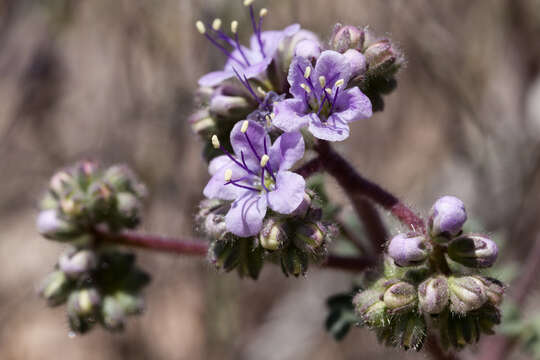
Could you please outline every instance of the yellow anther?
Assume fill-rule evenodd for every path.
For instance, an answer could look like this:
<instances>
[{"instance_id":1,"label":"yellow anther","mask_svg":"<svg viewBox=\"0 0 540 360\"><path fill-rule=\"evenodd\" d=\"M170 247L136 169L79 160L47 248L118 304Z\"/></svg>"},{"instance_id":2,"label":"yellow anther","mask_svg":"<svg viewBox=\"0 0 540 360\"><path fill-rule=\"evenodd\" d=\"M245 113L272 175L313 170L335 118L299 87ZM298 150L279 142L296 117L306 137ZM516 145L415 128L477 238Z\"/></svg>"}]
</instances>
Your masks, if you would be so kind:
<instances>
[{"instance_id":1,"label":"yellow anther","mask_svg":"<svg viewBox=\"0 0 540 360\"><path fill-rule=\"evenodd\" d=\"M204 34L206 33L206 28L203 22L201 21L197 21L196 23L196 27L199 32L199 33Z\"/></svg>"},{"instance_id":2,"label":"yellow anther","mask_svg":"<svg viewBox=\"0 0 540 360\"><path fill-rule=\"evenodd\" d=\"M212 144L215 149L219 149L220 147L220 143L218 138L217 135L213 135L211 140L212 142Z\"/></svg>"},{"instance_id":3,"label":"yellow anther","mask_svg":"<svg viewBox=\"0 0 540 360\"><path fill-rule=\"evenodd\" d=\"M262 8L259 13L259 15L261 18L266 16L268 14L268 10L266 8Z\"/></svg>"},{"instance_id":4,"label":"yellow anther","mask_svg":"<svg viewBox=\"0 0 540 360\"><path fill-rule=\"evenodd\" d=\"M241 132L244 133L246 133L249 125L249 121L247 120L245 120L242 124L241 128Z\"/></svg>"},{"instance_id":5,"label":"yellow anther","mask_svg":"<svg viewBox=\"0 0 540 360\"><path fill-rule=\"evenodd\" d=\"M257 90L262 96L266 96L267 92L260 86L259 87L258 85Z\"/></svg>"},{"instance_id":6,"label":"yellow anther","mask_svg":"<svg viewBox=\"0 0 540 360\"><path fill-rule=\"evenodd\" d=\"M335 85L336 87L340 87L344 85L345 82L344 79L340 79L336 81Z\"/></svg>"},{"instance_id":7,"label":"yellow anther","mask_svg":"<svg viewBox=\"0 0 540 360\"><path fill-rule=\"evenodd\" d=\"M329 95L332 95L332 90L329 88L325 88L325 92Z\"/></svg>"},{"instance_id":8,"label":"yellow anther","mask_svg":"<svg viewBox=\"0 0 540 360\"><path fill-rule=\"evenodd\" d=\"M306 68L304 74L304 78L307 79L310 77L312 68L309 66L307 67Z\"/></svg>"},{"instance_id":9,"label":"yellow anther","mask_svg":"<svg viewBox=\"0 0 540 360\"><path fill-rule=\"evenodd\" d=\"M324 76L320 76L319 78L319 82L322 88L324 88L326 84L326 78Z\"/></svg>"},{"instance_id":10,"label":"yellow anther","mask_svg":"<svg viewBox=\"0 0 540 360\"><path fill-rule=\"evenodd\" d=\"M311 90L308 85L307 85L303 83L299 85L301 86L299 87L302 87L308 94L312 91Z\"/></svg>"},{"instance_id":11,"label":"yellow anther","mask_svg":"<svg viewBox=\"0 0 540 360\"><path fill-rule=\"evenodd\" d=\"M260 165L261 167L265 167L267 164L269 160L269 156L265 154L261 157Z\"/></svg>"},{"instance_id":12,"label":"yellow anther","mask_svg":"<svg viewBox=\"0 0 540 360\"><path fill-rule=\"evenodd\" d=\"M221 19L217 18L213 20L212 26L213 30L218 31L221 27L222 23Z\"/></svg>"},{"instance_id":13,"label":"yellow anther","mask_svg":"<svg viewBox=\"0 0 540 360\"><path fill-rule=\"evenodd\" d=\"M255 1L253 0L244 0L243 5L245 6L249 6Z\"/></svg>"},{"instance_id":14,"label":"yellow anther","mask_svg":"<svg viewBox=\"0 0 540 360\"><path fill-rule=\"evenodd\" d=\"M239 25L238 21L235 20L231 22L231 32L234 34L236 34L238 29L238 25Z\"/></svg>"},{"instance_id":15,"label":"yellow anther","mask_svg":"<svg viewBox=\"0 0 540 360\"><path fill-rule=\"evenodd\" d=\"M270 118L273 120L275 117L276 115L273 111L270 115Z\"/></svg>"},{"instance_id":16,"label":"yellow anther","mask_svg":"<svg viewBox=\"0 0 540 360\"><path fill-rule=\"evenodd\" d=\"M226 169L224 175L224 180L227 182L231 181L232 175L232 170L230 169Z\"/></svg>"}]
</instances>

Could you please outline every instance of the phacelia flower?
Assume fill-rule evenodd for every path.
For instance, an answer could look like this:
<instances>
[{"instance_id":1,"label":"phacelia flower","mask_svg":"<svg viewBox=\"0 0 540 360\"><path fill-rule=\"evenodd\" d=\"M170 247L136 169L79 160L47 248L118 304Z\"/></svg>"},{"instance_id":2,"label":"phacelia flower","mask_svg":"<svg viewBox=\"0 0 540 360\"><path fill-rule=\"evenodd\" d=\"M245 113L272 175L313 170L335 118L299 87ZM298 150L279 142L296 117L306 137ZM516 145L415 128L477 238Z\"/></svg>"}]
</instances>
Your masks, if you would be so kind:
<instances>
[{"instance_id":1,"label":"phacelia flower","mask_svg":"<svg viewBox=\"0 0 540 360\"><path fill-rule=\"evenodd\" d=\"M233 201L225 218L227 230L236 235L242 237L254 236L260 232L268 206L277 213L290 214L303 202L305 190L305 181L303 177L288 170L299 160L303 157L305 148L303 137L299 132L293 132L282 134L272 145L270 138L262 126L253 121L245 120L236 124L231 132L230 139L234 154L227 152L220 144L216 135L212 139L213 146L221 149L225 154L212 160L209 165L209 171L212 177L204 190L205 197Z\"/></svg>"},{"instance_id":2,"label":"phacelia flower","mask_svg":"<svg viewBox=\"0 0 540 360\"><path fill-rule=\"evenodd\" d=\"M234 20L231 24L231 36L227 35L221 28L222 23L220 19L215 19L210 27L205 26L203 22L199 21L196 24L197 30L202 34L215 46L227 56L227 61L223 70L209 73L199 79L199 85L204 86L213 86L218 84L227 79L234 77L236 73L240 74L241 78L249 79L258 76L266 70L272 61L282 40L287 37L295 34L300 28L299 24L294 24L287 27L281 31L262 31L262 25L263 19L268 13L267 9L261 8L258 19L255 15L252 0L245 0L244 5L249 7L251 22L254 34L251 36L249 48L240 44L238 34L238 22ZM233 49L229 51L228 47Z\"/></svg>"},{"instance_id":3,"label":"phacelia flower","mask_svg":"<svg viewBox=\"0 0 540 360\"><path fill-rule=\"evenodd\" d=\"M318 59L314 68L309 60L301 57L296 57L291 64L288 77L292 98L274 104L275 117L273 120L273 124L284 131L296 131L303 127L307 126L310 132L319 139L331 141L341 141L349 137L349 127L348 123L362 119L369 118L372 114L371 101L356 87L347 89L347 85L351 75L351 68L345 56L335 51L327 50L322 53Z\"/></svg>"}]
</instances>

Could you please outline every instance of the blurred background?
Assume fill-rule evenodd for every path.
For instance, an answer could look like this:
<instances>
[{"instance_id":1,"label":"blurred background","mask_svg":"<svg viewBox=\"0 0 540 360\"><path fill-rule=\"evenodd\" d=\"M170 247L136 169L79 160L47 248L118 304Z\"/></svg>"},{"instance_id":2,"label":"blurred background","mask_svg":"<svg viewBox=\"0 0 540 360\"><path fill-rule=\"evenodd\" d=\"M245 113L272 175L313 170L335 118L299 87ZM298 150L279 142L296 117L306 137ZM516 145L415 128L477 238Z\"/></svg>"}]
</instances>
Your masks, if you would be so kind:
<instances>
[{"instance_id":1,"label":"blurred background","mask_svg":"<svg viewBox=\"0 0 540 360\"><path fill-rule=\"evenodd\" d=\"M150 189L143 230L171 235L192 235L194 213L208 174L200 155L202 144L193 136L186 119L194 107L192 98L199 76L223 64L223 58L195 31L194 20L218 17L228 21L236 18L246 30L247 14L238 0L0 0L0 312L0 359L158 359L375 359L398 355L397 351L383 349L368 330L355 329L338 345L323 329L326 296L350 288L351 275L334 271L313 269L306 278L285 279L278 267L266 266L258 282L237 279L236 274L219 275L202 260L139 251L141 265L154 276L146 292L148 309L143 316L129 320L126 333L111 335L98 328L84 337L69 337L64 308L48 309L36 293L36 288L64 248L37 236L34 225L38 201L53 171L84 157L110 164L123 161L133 167ZM265 29L282 28L294 21L328 39L334 22L366 26L395 40L407 55L407 65L400 73L398 89L386 99L386 110L352 127L352 139L338 146L362 173L402 197L424 214L439 195L450 194L462 197L479 227L507 242L500 264L523 260L539 229L540 187L540 0L433 1L429 0L258 0L258 5L270 8ZM531 295L527 307L532 311L540 305L540 299ZM333 196L342 203L344 198L338 187L332 186ZM424 358L428 355L407 354L403 358Z\"/></svg>"}]
</instances>

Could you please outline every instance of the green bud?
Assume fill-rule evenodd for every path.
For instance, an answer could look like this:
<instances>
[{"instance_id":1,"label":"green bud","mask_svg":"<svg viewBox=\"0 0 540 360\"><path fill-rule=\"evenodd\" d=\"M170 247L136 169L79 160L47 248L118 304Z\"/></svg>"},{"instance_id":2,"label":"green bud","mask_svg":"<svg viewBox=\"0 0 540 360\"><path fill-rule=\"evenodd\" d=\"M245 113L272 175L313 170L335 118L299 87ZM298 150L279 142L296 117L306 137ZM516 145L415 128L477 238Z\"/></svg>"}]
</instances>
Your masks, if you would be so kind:
<instances>
[{"instance_id":1,"label":"green bud","mask_svg":"<svg viewBox=\"0 0 540 360\"><path fill-rule=\"evenodd\" d=\"M101 313L103 324L106 328L112 331L118 331L123 330L125 324L125 320L126 314L123 307L120 302L113 296L106 296L103 301L103 304L101 308Z\"/></svg>"},{"instance_id":2,"label":"green bud","mask_svg":"<svg viewBox=\"0 0 540 360\"><path fill-rule=\"evenodd\" d=\"M80 236L82 231L74 224L65 220L55 209L50 209L41 211L38 216L36 225L39 233L46 238L61 241L68 241Z\"/></svg>"},{"instance_id":3,"label":"green bud","mask_svg":"<svg viewBox=\"0 0 540 360\"><path fill-rule=\"evenodd\" d=\"M395 284L390 286L385 292L383 298L385 304L390 311L394 313L397 312L403 312L409 310L415 306L417 298L417 294L416 290L414 286L406 282L399 282Z\"/></svg>"},{"instance_id":4,"label":"green bud","mask_svg":"<svg viewBox=\"0 0 540 360\"><path fill-rule=\"evenodd\" d=\"M463 277L452 277L448 278L448 282L450 293L450 310L455 313L461 314L465 314L469 312L480 308L488 299L484 284L479 280L472 276L465 276Z\"/></svg>"},{"instance_id":5,"label":"green bud","mask_svg":"<svg viewBox=\"0 0 540 360\"><path fill-rule=\"evenodd\" d=\"M502 303L505 290L504 284L498 280L493 278L478 275L473 276L484 284L486 294L490 303L496 306L498 306Z\"/></svg>"},{"instance_id":6,"label":"green bud","mask_svg":"<svg viewBox=\"0 0 540 360\"><path fill-rule=\"evenodd\" d=\"M451 259L465 266L477 268L484 268L491 267L497 259L498 251L497 245L491 240L480 235L470 234L471 235L462 236L453 240L448 246L448 254Z\"/></svg>"},{"instance_id":7,"label":"green bud","mask_svg":"<svg viewBox=\"0 0 540 360\"><path fill-rule=\"evenodd\" d=\"M449 293L447 280L443 275L429 278L420 284L418 288L419 303L419 307L422 312L429 314L438 314L445 310L448 305L449 299Z\"/></svg>"},{"instance_id":8,"label":"green bud","mask_svg":"<svg viewBox=\"0 0 540 360\"><path fill-rule=\"evenodd\" d=\"M269 218L265 223L259 235L259 241L261 246L266 249L272 251L280 249L286 241L286 236L285 232L283 228L283 223L272 218Z\"/></svg>"},{"instance_id":9,"label":"green bud","mask_svg":"<svg viewBox=\"0 0 540 360\"><path fill-rule=\"evenodd\" d=\"M58 264L60 269L69 277L74 279L80 277L81 275L93 270L97 267L97 257L95 253L90 250L72 251L65 252L60 258Z\"/></svg>"},{"instance_id":10,"label":"green bud","mask_svg":"<svg viewBox=\"0 0 540 360\"><path fill-rule=\"evenodd\" d=\"M50 181L49 187L52 192L57 196L61 196L67 194L73 186L72 182L73 178L68 172L64 171L60 171L54 174Z\"/></svg>"},{"instance_id":11,"label":"green bud","mask_svg":"<svg viewBox=\"0 0 540 360\"><path fill-rule=\"evenodd\" d=\"M101 303L101 297L97 289L93 288L84 289L72 292L68 300L68 313L76 314L77 316L84 317L93 315L97 310Z\"/></svg>"},{"instance_id":12,"label":"green bud","mask_svg":"<svg viewBox=\"0 0 540 360\"><path fill-rule=\"evenodd\" d=\"M133 172L128 166L120 164L121 165L114 165L106 169L102 178L103 181L108 184L113 188L115 192L128 192L133 194L140 198L146 196L147 191L144 185L141 183L139 181Z\"/></svg>"},{"instance_id":13,"label":"green bud","mask_svg":"<svg viewBox=\"0 0 540 360\"><path fill-rule=\"evenodd\" d=\"M192 131L196 134L201 136L205 138L209 137L216 133L216 121L211 115L208 109L204 108L195 112L190 116L188 120L191 125Z\"/></svg>"},{"instance_id":14,"label":"green bud","mask_svg":"<svg viewBox=\"0 0 540 360\"><path fill-rule=\"evenodd\" d=\"M122 220L123 225L128 228L132 228L139 224L140 220L141 202L139 198L133 194L128 192L120 192L116 194L116 201L117 209L118 213Z\"/></svg>"},{"instance_id":15,"label":"green bud","mask_svg":"<svg viewBox=\"0 0 540 360\"><path fill-rule=\"evenodd\" d=\"M297 228L296 233L296 237L295 242L302 248L306 247L308 249L315 249L319 247L323 244L325 240L325 236L324 227L321 223L306 223L308 224L303 224Z\"/></svg>"},{"instance_id":16,"label":"green bud","mask_svg":"<svg viewBox=\"0 0 540 360\"><path fill-rule=\"evenodd\" d=\"M365 325L372 327L384 327L388 322L386 311L386 305L384 301L382 301L384 292L376 286L360 292L353 297L353 303L357 314Z\"/></svg>"},{"instance_id":17,"label":"green bud","mask_svg":"<svg viewBox=\"0 0 540 360\"><path fill-rule=\"evenodd\" d=\"M47 302L49 306L56 306L61 304L65 302L70 291L71 283L65 274L61 271L54 271L45 278L41 285L39 289L39 295L44 298Z\"/></svg>"},{"instance_id":18,"label":"green bud","mask_svg":"<svg viewBox=\"0 0 540 360\"><path fill-rule=\"evenodd\" d=\"M411 350L420 351L423 346L427 331L426 323L423 317L420 317L416 314L409 314L401 318L395 330L396 341L397 340L401 341L399 345L406 351Z\"/></svg>"},{"instance_id":19,"label":"green bud","mask_svg":"<svg viewBox=\"0 0 540 360\"><path fill-rule=\"evenodd\" d=\"M293 275L297 277L306 273L308 268L308 262L309 260L307 254L303 251L293 246L291 246L283 251L281 258L281 264L282 270L286 276Z\"/></svg>"},{"instance_id":20,"label":"green bud","mask_svg":"<svg viewBox=\"0 0 540 360\"><path fill-rule=\"evenodd\" d=\"M217 269L222 269L228 272L235 268L238 264L240 260L240 250L238 244L238 240L217 240L212 242L209 248L208 253L208 258L209 262L215 265Z\"/></svg>"},{"instance_id":21,"label":"green bud","mask_svg":"<svg viewBox=\"0 0 540 360\"><path fill-rule=\"evenodd\" d=\"M144 302L141 296L122 291L117 291L114 296L116 300L120 305L124 311L128 315L134 315L141 314L144 310Z\"/></svg>"}]
</instances>

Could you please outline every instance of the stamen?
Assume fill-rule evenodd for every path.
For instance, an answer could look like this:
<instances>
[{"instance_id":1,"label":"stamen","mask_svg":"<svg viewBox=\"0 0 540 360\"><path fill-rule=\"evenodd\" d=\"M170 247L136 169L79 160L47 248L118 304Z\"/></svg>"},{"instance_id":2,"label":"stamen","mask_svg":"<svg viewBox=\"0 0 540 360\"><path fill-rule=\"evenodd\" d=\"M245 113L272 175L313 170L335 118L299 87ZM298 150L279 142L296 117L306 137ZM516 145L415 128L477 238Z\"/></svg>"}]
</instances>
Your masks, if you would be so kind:
<instances>
[{"instance_id":1,"label":"stamen","mask_svg":"<svg viewBox=\"0 0 540 360\"><path fill-rule=\"evenodd\" d=\"M334 95L333 99L329 113L329 115L333 113L332 112L337 101L337 100L339 93L340 88L338 87L336 90L335 97Z\"/></svg>"},{"instance_id":2,"label":"stamen","mask_svg":"<svg viewBox=\"0 0 540 360\"><path fill-rule=\"evenodd\" d=\"M230 169L226 169L224 175L225 182L227 182L231 181L232 175L232 170Z\"/></svg>"},{"instance_id":3,"label":"stamen","mask_svg":"<svg viewBox=\"0 0 540 360\"><path fill-rule=\"evenodd\" d=\"M218 138L217 135L213 135L211 139L213 147L216 149L219 149L220 147L220 143Z\"/></svg>"},{"instance_id":4,"label":"stamen","mask_svg":"<svg viewBox=\"0 0 540 360\"><path fill-rule=\"evenodd\" d=\"M203 22L201 21L197 21L196 23L196 27L199 32L200 33L204 35L206 32L206 28Z\"/></svg>"},{"instance_id":5,"label":"stamen","mask_svg":"<svg viewBox=\"0 0 540 360\"><path fill-rule=\"evenodd\" d=\"M241 179L237 180L232 180L225 183L225 185L233 185L237 187L252 191L257 192L259 192L259 189L250 186L238 184L237 182L243 180Z\"/></svg>"},{"instance_id":6,"label":"stamen","mask_svg":"<svg viewBox=\"0 0 540 360\"><path fill-rule=\"evenodd\" d=\"M257 96L253 90L253 89L250 84L249 81L245 75L244 75L243 79L240 75L237 70L233 67L233 71L234 71L238 79L242 84L250 93L256 101L260 104L262 103L261 99Z\"/></svg>"},{"instance_id":7,"label":"stamen","mask_svg":"<svg viewBox=\"0 0 540 360\"><path fill-rule=\"evenodd\" d=\"M247 132L249 124L249 121L248 120L244 120L244 121L241 128L241 132L245 134Z\"/></svg>"},{"instance_id":8,"label":"stamen","mask_svg":"<svg viewBox=\"0 0 540 360\"><path fill-rule=\"evenodd\" d=\"M214 20L212 24L212 28L214 31L218 31L221 27L222 23L221 19L217 18L215 19Z\"/></svg>"},{"instance_id":9,"label":"stamen","mask_svg":"<svg viewBox=\"0 0 540 360\"><path fill-rule=\"evenodd\" d=\"M239 25L238 21L235 20L231 22L231 31L233 34L237 34L238 26Z\"/></svg>"},{"instance_id":10,"label":"stamen","mask_svg":"<svg viewBox=\"0 0 540 360\"><path fill-rule=\"evenodd\" d=\"M259 87L258 85L257 90L264 98L266 96L267 92L260 86Z\"/></svg>"},{"instance_id":11,"label":"stamen","mask_svg":"<svg viewBox=\"0 0 540 360\"><path fill-rule=\"evenodd\" d=\"M304 74L304 78L307 79L310 77L312 69L309 65L308 67L306 67Z\"/></svg>"},{"instance_id":12,"label":"stamen","mask_svg":"<svg viewBox=\"0 0 540 360\"><path fill-rule=\"evenodd\" d=\"M345 81L344 83L344 79L340 79L336 81L335 85L336 87L340 87L344 85Z\"/></svg>"},{"instance_id":13,"label":"stamen","mask_svg":"<svg viewBox=\"0 0 540 360\"><path fill-rule=\"evenodd\" d=\"M267 164L269 160L269 156L266 154L264 154L261 159L260 164L260 166L264 168Z\"/></svg>"},{"instance_id":14,"label":"stamen","mask_svg":"<svg viewBox=\"0 0 540 360\"><path fill-rule=\"evenodd\" d=\"M330 88L326 88L325 91L330 97L332 94L332 90Z\"/></svg>"},{"instance_id":15,"label":"stamen","mask_svg":"<svg viewBox=\"0 0 540 360\"><path fill-rule=\"evenodd\" d=\"M259 13L260 18L261 18L265 17L268 13L268 9L264 8L262 8Z\"/></svg>"},{"instance_id":16,"label":"stamen","mask_svg":"<svg viewBox=\"0 0 540 360\"><path fill-rule=\"evenodd\" d=\"M319 78L319 82L322 88L324 88L326 84L326 80L325 76L320 76Z\"/></svg>"},{"instance_id":17,"label":"stamen","mask_svg":"<svg viewBox=\"0 0 540 360\"><path fill-rule=\"evenodd\" d=\"M308 95L309 94L311 93L311 89L304 83L300 84L300 88L301 86L305 91Z\"/></svg>"}]
</instances>

